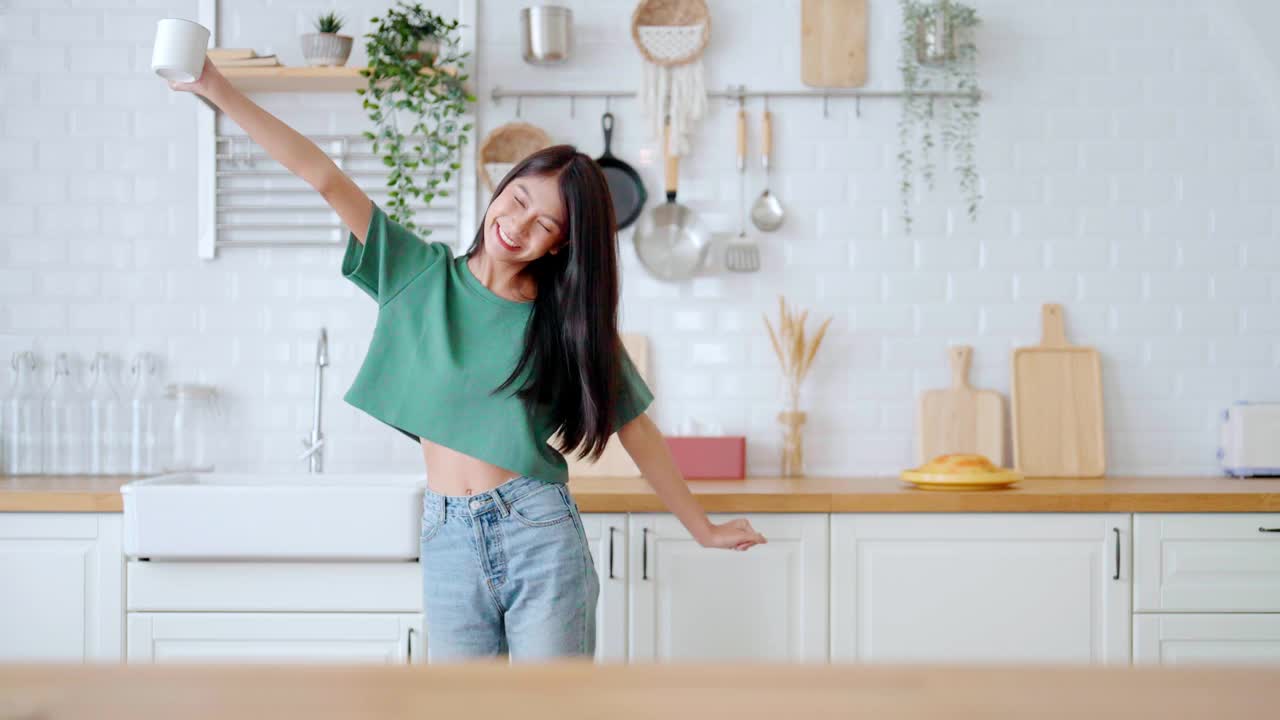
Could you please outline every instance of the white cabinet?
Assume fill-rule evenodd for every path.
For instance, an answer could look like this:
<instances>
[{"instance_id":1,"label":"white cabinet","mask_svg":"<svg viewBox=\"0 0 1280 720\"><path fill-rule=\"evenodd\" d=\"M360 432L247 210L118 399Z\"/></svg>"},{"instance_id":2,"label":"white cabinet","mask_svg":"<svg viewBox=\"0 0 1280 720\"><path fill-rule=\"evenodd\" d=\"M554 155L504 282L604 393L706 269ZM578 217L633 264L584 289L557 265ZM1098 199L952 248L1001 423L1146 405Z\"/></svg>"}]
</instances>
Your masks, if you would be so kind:
<instances>
[{"instance_id":1,"label":"white cabinet","mask_svg":"<svg viewBox=\"0 0 1280 720\"><path fill-rule=\"evenodd\" d=\"M1194 514L1137 514L1134 519L1135 543L1135 610L1139 612L1280 612L1280 513L1198 513Z\"/></svg>"},{"instance_id":2,"label":"white cabinet","mask_svg":"<svg viewBox=\"0 0 1280 720\"><path fill-rule=\"evenodd\" d=\"M1130 657L1131 581L1129 570L1130 516L1126 514L838 514L832 516L832 659L838 661L938 662L1012 662L1127 663Z\"/></svg>"},{"instance_id":3,"label":"white cabinet","mask_svg":"<svg viewBox=\"0 0 1280 720\"><path fill-rule=\"evenodd\" d=\"M1135 663L1172 664L1280 664L1280 513L1191 513L1185 514L1138 514L1134 516L1135 602L1133 649Z\"/></svg>"},{"instance_id":4,"label":"white cabinet","mask_svg":"<svg viewBox=\"0 0 1280 720\"><path fill-rule=\"evenodd\" d=\"M130 561L127 565L127 658L129 662L205 661L222 662L294 661L303 662L401 663L425 661L425 649L430 640L424 637L421 609L421 570L418 562L260 562Z\"/></svg>"},{"instance_id":5,"label":"white cabinet","mask_svg":"<svg viewBox=\"0 0 1280 720\"><path fill-rule=\"evenodd\" d=\"M119 513L0 513L0 661L119 661L123 655L123 557L121 549L121 517Z\"/></svg>"},{"instance_id":6,"label":"white cabinet","mask_svg":"<svg viewBox=\"0 0 1280 720\"><path fill-rule=\"evenodd\" d=\"M639 661L733 660L823 661L827 659L827 614L828 516L824 514L747 514L753 526L765 535L769 542L744 552L704 548L697 544L674 516L663 514L630 516L629 569L629 657ZM711 516L716 523L742 515Z\"/></svg>"},{"instance_id":7,"label":"white cabinet","mask_svg":"<svg viewBox=\"0 0 1280 720\"><path fill-rule=\"evenodd\" d=\"M128 620L128 662L302 662L371 663L394 664L419 663L425 657L420 614L337 613L220 613L130 613Z\"/></svg>"},{"instance_id":8,"label":"white cabinet","mask_svg":"<svg viewBox=\"0 0 1280 720\"><path fill-rule=\"evenodd\" d=\"M597 662L625 662L627 658L627 544L627 526L628 518L626 514L592 514L580 514L601 586L596 616L596 628L597 632L595 657Z\"/></svg>"},{"instance_id":9,"label":"white cabinet","mask_svg":"<svg viewBox=\"0 0 1280 720\"><path fill-rule=\"evenodd\" d=\"M1134 664L1280 664L1280 614L1245 614L1223 613L1171 614L1139 614L1134 617Z\"/></svg>"}]
</instances>

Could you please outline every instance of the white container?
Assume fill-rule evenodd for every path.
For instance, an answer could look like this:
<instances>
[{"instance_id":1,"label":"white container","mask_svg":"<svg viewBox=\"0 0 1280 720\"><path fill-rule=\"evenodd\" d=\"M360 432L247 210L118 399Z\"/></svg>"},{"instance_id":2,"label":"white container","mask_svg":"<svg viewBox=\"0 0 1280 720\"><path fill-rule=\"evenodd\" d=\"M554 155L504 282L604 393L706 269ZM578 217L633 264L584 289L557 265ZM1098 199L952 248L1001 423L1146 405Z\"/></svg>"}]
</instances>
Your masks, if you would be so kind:
<instances>
[{"instance_id":1,"label":"white container","mask_svg":"<svg viewBox=\"0 0 1280 720\"><path fill-rule=\"evenodd\" d=\"M1238 402L1223 412L1218 456L1225 473L1239 477L1262 476L1280 476L1280 402L1251 403Z\"/></svg>"},{"instance_id":2,"label":"white container","mask_svg":"<svg viewBox=\"0 0 1280 720\"><path fill-rule=\"evenodd\" d=\"M197 23L187 20L175 18L165 18L158 21L151 65L152 70L165 79L185 83L193 82L199 78L202 72L210 35L210 30Z\"/></svg>"}]
</instances>

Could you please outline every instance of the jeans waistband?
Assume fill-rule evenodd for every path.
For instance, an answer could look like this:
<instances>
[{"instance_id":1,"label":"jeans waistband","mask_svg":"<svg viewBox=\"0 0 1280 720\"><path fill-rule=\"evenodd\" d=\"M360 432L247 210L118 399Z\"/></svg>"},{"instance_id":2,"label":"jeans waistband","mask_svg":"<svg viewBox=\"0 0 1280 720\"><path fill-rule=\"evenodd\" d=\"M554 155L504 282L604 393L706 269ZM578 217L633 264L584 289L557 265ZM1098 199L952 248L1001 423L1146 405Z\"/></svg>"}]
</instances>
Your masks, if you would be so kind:
<instances>
[{"instance_id":1,"label":"jeans waistband","mask_svg":"<svg viewBox=\"0 0 1280 720\"><path fill-rule=\"evenodd\" d=\"M435 492L428 487L424 491L423 505L424 513L433 513L445 516L474 516L493 509L504 517L509 513L509 506L529 494L548 484L529 475L520 475L512 478L491 490L467 496L449 496Z\"/></svg>"}]
</instances>

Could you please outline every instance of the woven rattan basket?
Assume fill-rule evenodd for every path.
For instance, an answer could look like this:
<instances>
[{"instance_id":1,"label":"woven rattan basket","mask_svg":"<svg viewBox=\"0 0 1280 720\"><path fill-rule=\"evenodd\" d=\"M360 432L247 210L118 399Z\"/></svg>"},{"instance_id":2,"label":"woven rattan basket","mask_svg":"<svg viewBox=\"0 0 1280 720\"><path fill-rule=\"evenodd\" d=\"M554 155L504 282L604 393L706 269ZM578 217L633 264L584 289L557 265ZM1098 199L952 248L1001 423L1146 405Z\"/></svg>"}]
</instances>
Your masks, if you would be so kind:
<instances>
[{"instance_id":1,"label":"woven rattan basket","mask_svg":"<svg viewBox=\"0 0 1280 720\"><path fill-rule=\"evenodd\" d=\"M489 133L482 142L478 151L477 174L491 193L510 168L534 152L550 146L552 142L547 133L536 126L522 122L511 122L498 127Z\"/></svg>"},{"instance_id":2,"label":"woven rattan basket","mask_svg":"<svg viewBox=\"0 0 1280 720\"><path fill-rule=\"evenodd\" d=\"M709 40L711 24L710 12L704 0L642 0L633 12L631 27L633 41L645 60L658 65L673 66L685 64L697 59L701 56ZM692 51L672 55L655 52L653 38L642 38L642 28L680 28L700 35Z\"/></svg>"}]
</instances>

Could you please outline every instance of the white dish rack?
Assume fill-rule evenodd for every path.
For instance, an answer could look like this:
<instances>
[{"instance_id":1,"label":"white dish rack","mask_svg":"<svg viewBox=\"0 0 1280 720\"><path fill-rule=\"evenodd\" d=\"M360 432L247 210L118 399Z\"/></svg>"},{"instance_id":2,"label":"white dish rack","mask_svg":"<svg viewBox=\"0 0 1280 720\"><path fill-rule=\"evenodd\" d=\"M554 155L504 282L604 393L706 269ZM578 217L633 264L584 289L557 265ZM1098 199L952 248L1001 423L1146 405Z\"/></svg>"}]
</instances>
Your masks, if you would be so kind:
<instances>
[{"instance_id":1,"label":"white dish rack","mask_svg":"<svg viewBox=\"0 0 1280 720\"><path fill-rule=\"evenodd\" d=\"M242 247L340 247L345 243L348 230L316 190L274 160L246 135L218 135L214 136L212 206L200 246L200 257L213 258L219 249ZM372 151L372 142L361 135L332 134L308 136L379 205L386 208L389 188L385 184L386 168L379 155ZM411 201L415 223L430 231L430 238L458 247L461 209L463 169L456 171L436 188L449 194L435 197L429 205ZM424 187L431 173L424 171L414 176L420 187Z\"/></svg>"}]
</instances>

